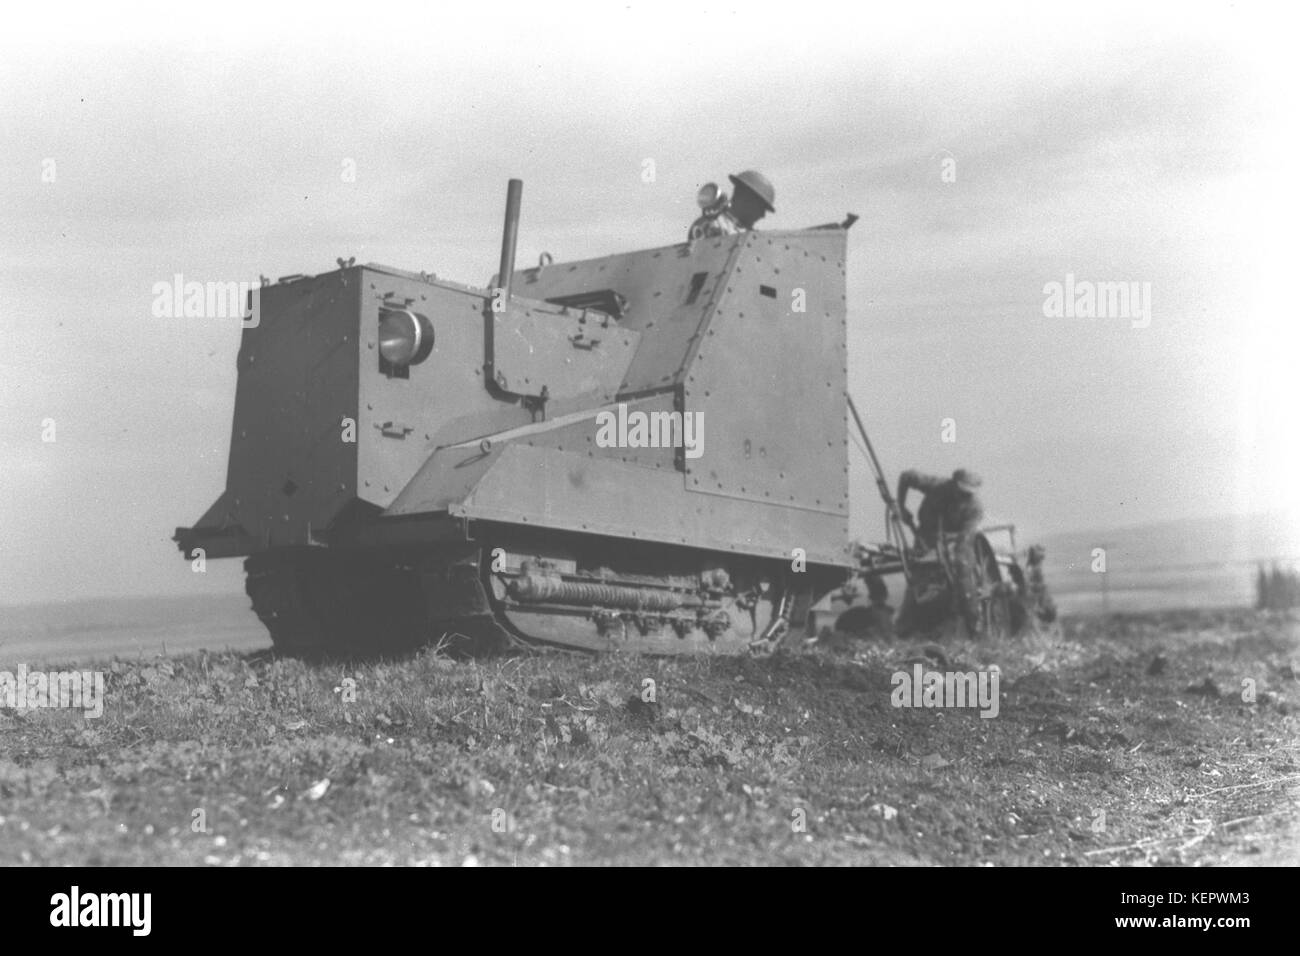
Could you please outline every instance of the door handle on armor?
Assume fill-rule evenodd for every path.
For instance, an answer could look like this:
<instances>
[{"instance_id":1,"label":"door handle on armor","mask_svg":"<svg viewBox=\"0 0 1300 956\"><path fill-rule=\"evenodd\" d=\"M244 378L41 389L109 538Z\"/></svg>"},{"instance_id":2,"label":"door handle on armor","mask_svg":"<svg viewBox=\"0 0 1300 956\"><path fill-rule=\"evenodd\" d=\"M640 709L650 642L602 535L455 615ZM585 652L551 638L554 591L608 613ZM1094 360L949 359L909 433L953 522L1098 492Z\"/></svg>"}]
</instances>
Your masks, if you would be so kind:
<instances>
[{"instance_id":1,"label":"door handle on armor","mask_svg":"<svg viewBox=\"0 0 1300 956\"><path fill-rule=\"evenodd\" d=\"M380 429L382 436L403 439L412 432L414 428L389 421L380 424L376 423L375 427Z\"/></svg>"}]
</instances>

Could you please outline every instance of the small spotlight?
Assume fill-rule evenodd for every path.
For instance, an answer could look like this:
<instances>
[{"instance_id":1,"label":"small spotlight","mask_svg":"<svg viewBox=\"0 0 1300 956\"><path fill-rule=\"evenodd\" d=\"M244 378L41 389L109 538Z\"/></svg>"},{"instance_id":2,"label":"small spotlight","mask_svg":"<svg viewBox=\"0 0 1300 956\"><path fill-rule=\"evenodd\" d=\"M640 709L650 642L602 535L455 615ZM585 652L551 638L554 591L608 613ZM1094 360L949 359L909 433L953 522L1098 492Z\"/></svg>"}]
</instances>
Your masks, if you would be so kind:
<instances>
[{"instance_id":1,"label":"small spotlight","mask_svg":"<svg viewBox=\"0 0 1300 956\"><path fill-rule=\"evenodd\" d=\"M710 182L701 187L697 193L697 203L702 210L707 210L713 207L721 201L726 199L725 193L720 190L719 186L715 183Z\"/></svg>"},{"instance_id":2,"label":"small spotlight","mask_svg":"<svg viewBox=\"0 0 1300 956\"><path fill-rule=\"evenodd\" d=\"M433 330L427 319L408 310L394 310L386 309L379 312L379 352L385 362L396 367L418 364L428 357L434 344Z\"/></svg>"}]
</instances>

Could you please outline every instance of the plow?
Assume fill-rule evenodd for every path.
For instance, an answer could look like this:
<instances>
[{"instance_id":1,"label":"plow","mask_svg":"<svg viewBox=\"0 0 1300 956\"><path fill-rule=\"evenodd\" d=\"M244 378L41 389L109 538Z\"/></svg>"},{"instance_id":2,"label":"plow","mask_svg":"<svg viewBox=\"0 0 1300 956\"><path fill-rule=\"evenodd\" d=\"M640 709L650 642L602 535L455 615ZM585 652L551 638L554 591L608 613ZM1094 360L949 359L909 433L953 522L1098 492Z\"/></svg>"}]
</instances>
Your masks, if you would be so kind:
<instances>
[{"instance_id":1,"label":"plow","mask_svg":"<svg viewBox=\"0 0 1300 956\"><path fill-rule=\"evenodd\" d=\"M931 631L959 621L969 638L1004 637L1021 631L1028 622L1030 600L1016 547L1014 524L983 525L971 534L946 533L941 526L933 547L926 546L890 491L890 487L855 403L850 396L847 401L863 450L885 508L886 543L878 545L859 545L856 550L861 579L902 577L908 595L897 627L899 637Z\"/></svg>"}]
</instances>

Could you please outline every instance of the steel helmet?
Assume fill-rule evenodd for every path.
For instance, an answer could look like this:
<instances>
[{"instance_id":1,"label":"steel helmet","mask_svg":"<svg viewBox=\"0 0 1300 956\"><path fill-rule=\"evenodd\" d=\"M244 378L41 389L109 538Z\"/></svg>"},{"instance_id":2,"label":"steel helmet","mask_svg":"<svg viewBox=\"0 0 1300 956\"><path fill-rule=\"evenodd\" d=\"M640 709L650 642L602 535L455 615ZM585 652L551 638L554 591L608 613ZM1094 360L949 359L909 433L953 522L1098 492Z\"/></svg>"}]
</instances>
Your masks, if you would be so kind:
<instances>
[{"instance_id":1,"label":"steel helmet","mask_svg":"<svg viewBox=\"0 0 1300 956\"><path fill-rule=\"evenodd\" d=\"M952 479L961 489L968 492L972 492L977 489L982 485L982 479L976 473L963 469L958 469L953 472Z\"/></svg>"},{"instance_id":2,"label":"steel helmet","mask_svg":"<svg viewBox=\"0 0 1300 956\"><path fill-rule=\"evenodd\" d=\"M737 187L744 186L758 196L769 212L775 213L774 202L774 189L770 181L762 174L754 170L748 170L728 177Z\"/></svg>"}]
</instances>

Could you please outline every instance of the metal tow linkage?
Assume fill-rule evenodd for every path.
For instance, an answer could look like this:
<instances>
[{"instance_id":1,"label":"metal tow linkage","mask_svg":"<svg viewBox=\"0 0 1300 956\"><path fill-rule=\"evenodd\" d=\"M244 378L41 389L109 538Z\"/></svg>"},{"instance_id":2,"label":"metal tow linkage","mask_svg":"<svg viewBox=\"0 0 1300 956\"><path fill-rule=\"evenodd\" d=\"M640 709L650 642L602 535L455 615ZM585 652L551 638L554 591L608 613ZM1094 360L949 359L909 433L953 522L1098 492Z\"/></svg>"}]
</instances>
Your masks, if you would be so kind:
<instances>
[{"instance_id":1,"label":"metal tow linkage","mask_svg":"<svg viewBox=\"0 0 1300 956\"><path fill-rule=\"evenodd\" d=\"M792 599L790 587L785 587L777 609L772 619L762 633L749 644L749 652L756 657L766 657L771 655L782 642L789 630Z\"/></svg>"}]
</instances>

